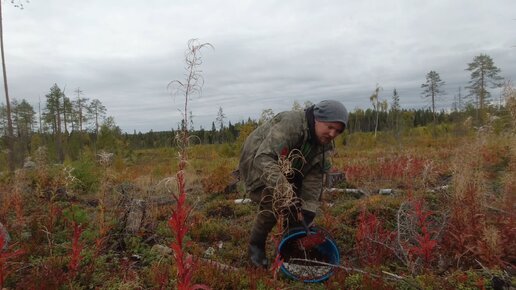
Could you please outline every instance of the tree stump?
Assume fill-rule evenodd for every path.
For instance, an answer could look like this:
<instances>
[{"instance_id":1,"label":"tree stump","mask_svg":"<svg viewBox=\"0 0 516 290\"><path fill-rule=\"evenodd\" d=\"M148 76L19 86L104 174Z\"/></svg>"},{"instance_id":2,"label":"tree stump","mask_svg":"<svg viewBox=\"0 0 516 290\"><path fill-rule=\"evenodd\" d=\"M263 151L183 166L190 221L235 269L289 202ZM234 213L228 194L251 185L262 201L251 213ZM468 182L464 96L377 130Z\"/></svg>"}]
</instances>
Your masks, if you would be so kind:
<instances>
[{"instance_id":1,"label":"tree stump","mask_svg":"<svg viewBox=\"0 0 516 290\"><path fill-rule=\"evenodd\" d=\"M344 173L342 172L330 172L326 174L326 186L327 188L331 188L335 187L336 184L345 180Z\"/></svg>"},{"instance_id":2,"label":"tree stump","mask_svg":"<svg viewBox=\"0 0 516 290\"><path fill-rule=\"evenodd\" d=\"M127 213L126 226L125 228L126 232L134 234L140 231L146 212L146 201L139 199L134 199L130 202Z\"/></svg>"}]
</instances>

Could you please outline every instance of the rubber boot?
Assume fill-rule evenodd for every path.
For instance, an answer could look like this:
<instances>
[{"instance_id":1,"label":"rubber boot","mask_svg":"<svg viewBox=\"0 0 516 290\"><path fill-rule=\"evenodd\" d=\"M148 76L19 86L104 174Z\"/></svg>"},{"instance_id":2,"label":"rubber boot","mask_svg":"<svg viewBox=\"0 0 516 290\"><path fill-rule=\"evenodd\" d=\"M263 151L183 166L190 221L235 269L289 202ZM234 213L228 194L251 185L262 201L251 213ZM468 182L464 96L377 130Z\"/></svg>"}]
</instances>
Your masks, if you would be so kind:
<instances>
[{"instance_id":1,"label":"rubber boot","mask_svg":"<svg viewBox=\"0 0 516 290\"><path fill-rule=\"evenodd\" d=\"M268 268L269 263L266 254L266 242L268 235L276 223L276 219L272 213L268 211L261 210L258 214L255 220L251 233L248 250L248 254L251 265L255 267L262 268Z\"/></svg>"}]
</instances>

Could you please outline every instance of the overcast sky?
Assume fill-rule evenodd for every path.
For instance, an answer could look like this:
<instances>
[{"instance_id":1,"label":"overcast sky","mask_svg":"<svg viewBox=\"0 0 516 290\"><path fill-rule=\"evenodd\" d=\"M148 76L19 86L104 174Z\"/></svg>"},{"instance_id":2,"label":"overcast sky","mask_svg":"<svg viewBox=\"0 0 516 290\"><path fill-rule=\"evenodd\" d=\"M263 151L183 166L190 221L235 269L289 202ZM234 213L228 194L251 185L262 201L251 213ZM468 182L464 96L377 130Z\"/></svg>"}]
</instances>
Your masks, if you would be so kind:
<instances>
[{"instance_id":1,"label":"overcast sky","mask_svg":"<svg viewBox=\"0 0 516 290\"><path fill-rule=\"evenodd\" d=\"M202 66L205 82L202 96L192 98L189 109L193 112L194 125L210 129L220 106L231 123L258 117L263 110L271 108L275 113L290 109L295 100L302 104L306 101L317 102L324 99L338 99L350 110L370 107L369 97L378 83L383 88L379 98L391 102L392 90L397 88L402 107L413 108L428 106L428 102L421 98L421 86L428 71L435 70L446 83L440 107L449 107L459 88L467 85L471 75L465 70L474 57L482 53L491 56L505 78L516 81L516 0L445 0L431 1L409 0L376 1L326 0L255 0L198 1L194 0L108 0L30 0L21 11L8 1L3 1L4 40L10 96L19 100L26 99L38 110L38 99L44 106L46 94L55 82L71 97L75 98L73 91L80 87L87 99L100 99L121 129L128 132L175 129L182 118L179 109L183 107L183 97L172 97L166 85L171 81L184 79L184 54L189 38L211 43L215 49L206 48L202 52L204 62ZM499 98L499 90L492 90L493 97ZM1 102L5 103L3 92Z\"/></svg>"}]
</instances>

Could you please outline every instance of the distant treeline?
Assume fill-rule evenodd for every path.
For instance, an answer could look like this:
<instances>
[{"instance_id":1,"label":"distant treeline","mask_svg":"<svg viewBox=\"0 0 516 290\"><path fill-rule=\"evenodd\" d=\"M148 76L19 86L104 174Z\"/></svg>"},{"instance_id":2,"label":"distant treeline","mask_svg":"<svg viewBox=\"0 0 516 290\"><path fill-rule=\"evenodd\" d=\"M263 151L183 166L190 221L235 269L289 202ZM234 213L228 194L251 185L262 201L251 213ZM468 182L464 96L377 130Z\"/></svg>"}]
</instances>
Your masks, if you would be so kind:
<instances>
[{"instance_id":1,"label":"distant treeline","mask_svg":"<svg viewBox=\"0 0 516 290\"><path fill-rule=\"evenodd\" d=\"M85 124L91 124L82 130L74 121L63 122L67 119L57 122L56 118L45 117L43 126L36 126L35 115L23 114L16 110L20 106L29 107L28 103L23 101L13 107L16 112L14 120L15 134L15 159L17 167L21 167L27 156L31 156L38 148L43 146L47 148L48 158L56 162L62 162L66 160L77 160L86 152L92 155L101 150L124 155L128 152L135 150L168 147L174 147L177 130L140 133L142 132L123 133L111 117L104 118L97 128L95 121L85 119ZM442 111L435 114L429 109L393 109L376 111L372 109L357 109L350 113L347 133L366 132L381 131L396 134L402 134L416 127L445 124L461 124L465 122L478 126L494 119L501 131L511 127L511 114L505 106L488 106L482 114L472 106L467 106L464 110ZM189 131L190 140L191 144L207 144L242 143L246 136L262 122L274 116L271 114L259 120L250 119L238 123L218 126L213 121L211 130L202 129ZM0 115L0 129L3 133L0 145L6 149L5 121ZM3 149L0 154L0 170L5 170L7 151Z\"/></svg>"},{"instance_id":2,"label":"distant treeline","mask_svg":"<svg viewBox=\"0 0 516 290\"><path fill-rule=\"evenodd\" d=\"M97 99L90 100L83 97L83 93L78 87L73 93L73 98L68 97L55 83L46 96L45 106L38 105L38 114L26 100L7 100L10 106L0 105L0 171L6 170L8 163L10 172L24 164L26 157L33 156L36 150L45 146L49 161L62 163L66 160L74 161L86 155L95 156L100 149L123 156L134 150L175 146L175 131L138 133L122 133L112 117L106 117L106 107ZM380 97L381 88L378 84L370 98L372 109L357 109L350 113L347 134L366 132L391 132L397 137L408 132L413 128L431 125L452 124L456 127L474 128L487 124L496 124L497 130L504 130L514 125L513 120L516 116L516 91L509 80L505 80L500 76L501 70L495 66L491 57L480 53L465 69L471 73L467 95L462 96L460 87L454 99L453 110L437 112L436 105L440 96L446 95L443 88L445 84L438 72L432 70L426 76L425 82L421 86L422 91L421 96L429 101L429 108L413 109L401 109L400 104L400 97L394 88L391 103ZM234 124L230 122L226 125L222 107L220 107L217 116L209 130L203 128L194 130L190 111L187 125L184 119L176 131L184 131L188 125L191 144L242 144L249 133L257 126L274 116L272 109L263 110L259 120L250 119ZM497 106L493 105L491 94L488 89L502 87L502 92ZM291 110L303 110L302 106L295 100ZM313 104L305 102L304 108ZM465 122L469 126L462 126Z\"/></svg>"},{"instance_id":3,"label":"distant treeline","mask_svg":"<svg viewBox=\"0 0 516 290\"><path fill-rule=\"evenodd\" d=\"M432 125L462 123L469 120L473 125L487 122L478 120L477 111L471 106L467 106L464 110L447 112L443 110L436 114L434 122L434 115L430 109L407 109L383 111L378 112L378 131L402 132L417 127ZM228 125L217 129L213 122L211 131L203 129L190 131L191 141L192 144L213 144L232 143L238 140L242 129L255 128L264 120L255 120L249 119L246 121ZM155 132L151 131L146 133L123 134L123 139L131 149L135 149L156 148L174 145L175 131L165 131ZM374 110L370 109L364 110L358 109L349 114L349 120L348 133L351 134L357 132L374 132L376 124L376 114ZM491 107L483 114L484 118L496 118L501 127L511 127L511 118L509 113L504 106L494 107Z\"/></svg>"}]
</instances>

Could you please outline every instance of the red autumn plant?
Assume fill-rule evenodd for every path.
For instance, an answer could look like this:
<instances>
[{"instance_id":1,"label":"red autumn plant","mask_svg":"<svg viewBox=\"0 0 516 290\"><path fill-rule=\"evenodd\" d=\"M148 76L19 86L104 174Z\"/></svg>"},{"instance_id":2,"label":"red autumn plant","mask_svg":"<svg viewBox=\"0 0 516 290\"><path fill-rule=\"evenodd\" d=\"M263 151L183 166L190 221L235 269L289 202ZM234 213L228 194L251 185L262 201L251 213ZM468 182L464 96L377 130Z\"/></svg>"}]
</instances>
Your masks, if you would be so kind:
<instances>
[{"instance_id":1,"label":"red autumn plant","mask_svg":"<svg viewBox=\"0 0 516 290\"><path fill-rule=\"evenodd\" d=\"M445 226L444 219L438 216L426 207L424 199L420 198L414 198L410 190L408 200L402 203L399 208L397 214L397 236L395 249L395 253L413 275L429 269L436 256L439 235Z\"/></svg>"},{"instance_id":2,"label":"red autumn plant","mask_svg":"<svg viewBox=\"0 0 516 290\"><path fill-rule=\"evenodd\" d=\"M80 238L83 231L82 225L78 223L74 221L72 222L73 230L72 245L72 249L70 257L71 257L70 262L68 267L70 275L68 279L72 280L76 277L79 266L80 261L82 260L81 253L83 246L80 242Z\"/></svg>"},{"instance_id":3,"label":"red autumn plant","mask_svg":"<svg viewBox=\"0 0 516 290\"><path fill-rule=\"evenodd\" d=\"M492 182L492 177L498 175L499 170L505 170L510 177L515 167L513 154L501 156L495 151L499 149L498 144L490 145L494 141L480 134L478 139L459 148L461 156L452 162L455 173L453 180L453 191L447 202L449 206L450 215L443 241L445 254L452 259L451 263L460 267L467 267L478 266L478 262L488 267L512 267L511 263L514 258L514 250L516 242L515 218L511 211L514 198L509 198L514 195L510 191L502 192L510 187L500 187L501 195L493 192L493 187L489 186Z\"/></svg>"},{"instance_id":4,"label":"red autumn plant","mask_svg":"<svg viewBox=\"0 0 516 290\"><path fill-rule=\"evenodd\" d=\"M284 221L284 217L280 215L277 222L276 233L273 235L271 237L274 243L275 249L279 249L279 244L281 243L284 231L283 228ZM270 270L273 274L273 278L274 280L278 279L277 274L284 261L283 260L279 252L279 250L274 260L270 267Z\"/></svg>"},{"instance_id":5,"label":"red autumn plant","mask_svg":"<svg viewBox=\"0 0 516 290\"><path fill-rule=\"evenodd\" d=\"M0 289L3 289L4 283L7 276L9 272L9 270L7 266L7 261L16 257L24 253L24 251L22 250L17 250L13 252L9 253L7 248L5 251L4 248L6 244L6 237L4 232L0 230Z\"/></svg>"},{"instance_id":6,"label":"red autumn plant","mask_svg":"<svg viewBox=\"0 0 516 290\"><path fill-rule=\"evenodd\" d=\"M344 168L345 175L347 181L355 186L363 186L368 184L376 186L383 181L393 184L399 187L412 188L417 185L423 186L434 180L437 175L436 169L431 160L407 155L409 156L399 156L384 158L377 158L375 163L365 163L349 165ZM418 180L418 184L414 183Z\"/></svg>"},{"instance_id":7,"label":"red autumn plant","mask_svg":"<svg viewBox=\"0 0 516 290\"><path fill-rule=\"evenodd\" d=\"M437 244L436 236L437 232L435 231L436 226L431 219L433 212L425 209L423 200L419 199L411 202L412 208L411 215L416 220L413 240L412 244L405 245L408 255L408 259L412 262L417 259L421 259L426 267L428 267L435 257L435 253Z\"/></svg>"},{"instance_id":8,"label":"red autumn plant","mask_svg":"<svg viewBox=\"0 0 516 290\"><path fill-rule=\"evenodd\" d=\"M16 216L15 223L21 226L25 226L25 218L24 213L23 200L22 195L18 192L17 191L12 195L11 200L11 205L13 206L14 210Z\"/></svg>"},{"instance_id":9,"label":"red autumn plant","mask_svg":"<svg viewBox=\"0 0 516 290\"><path fill-rule=\"evenodd\" d=\"M471 266L477 264L477 260L489 267L499 266L503 267L510 266L510 260L514 255L514 248L516 245L516 220L510 213L504 212L488 211L481 203L478 197L478 193L474 187L470 186L467 192L462 196L460 200L456 200L451 203L452 210L444 241L446 250L449 256L453 257L456 261L456 265L467 265Z\"/></svg>"},{"instance_id":10,"label":"red autumn plant","mask_svg":"<svg viewBox=\"0 0 516 290\"><path fill-rule=\"evenodd\" d=\"M169 220L168 223L171 229L175 239L171 244L171 247L174 252L174 258L176 262L177 273L178 279L177 286L179 290L183 290L192 289L191 282L193 266L194 265L191 257L186 254L184 250L184 239L189 229L188 218L191 208L186 202L186 197L184 173L184 169L186 162L184 159L179 162L179 170L176 175L179 191L179 195L173 195L177 202L175 208L172 209L172 215Z\"/></svg>"},{"instance_id":11,"label":"red autumn plant","mask_svg":"<svg viewBox=\"0 0 516 290\"><path fill-rule=\"evenodd\" d=\"M158 263L157 264L153 264L151 267L151 275L154 281L158 286L158 290L159 288L161 290L166 289L168 282L170 279L170 271L168 266Z\"/></svg>"},{"instance_id":12,"label":"red autumn plant","mask_svg":"<svg viewBox=\"0 0 516 290\"><path fill-rule=\"evenodd\" d=\"M174 253L174 257L177 271L177 290L203 289L209 289L206 285L192 285L192 275L195 268L195 264L192 257L185 252L185 244L184 239L190 228L188 218L192 209L187 203L186 194L185 171L188 159L187 148L189 142L188 129L188 101L192 94L201 92L203 79L200 73L199 66L203 63L199 51L206 46L212 46L208 43L199 44L195 38L188 41L188 48L185 53L185 57L187 73L186 82L182 82L177 80L170 83L169 87L175 85L177 89L183 93L185 98L184 101L183 124L182 129L176 137L180 149L179 158L178 171L176 175L176 179L179 193L172 193L176 203L174 208L172 208L172 215L168 222L174 239L170 246Z\"/></svg>"},{"instance_id":13,"label":"red autumn plant","mask_svg":"<svg viewBox=\"0 0 516 290\"><path fill-rule=\"evenodd\" d=\"M357 230L355 238L355 249L359 257L359 259L363 264L371 266L380 266L386 259L392 255L392 251L390 247L395 236L394 232L385 229L382 222L374 214L370 213L364 209L359 215L358 220Z\"/></svg>"}]
</instances>

